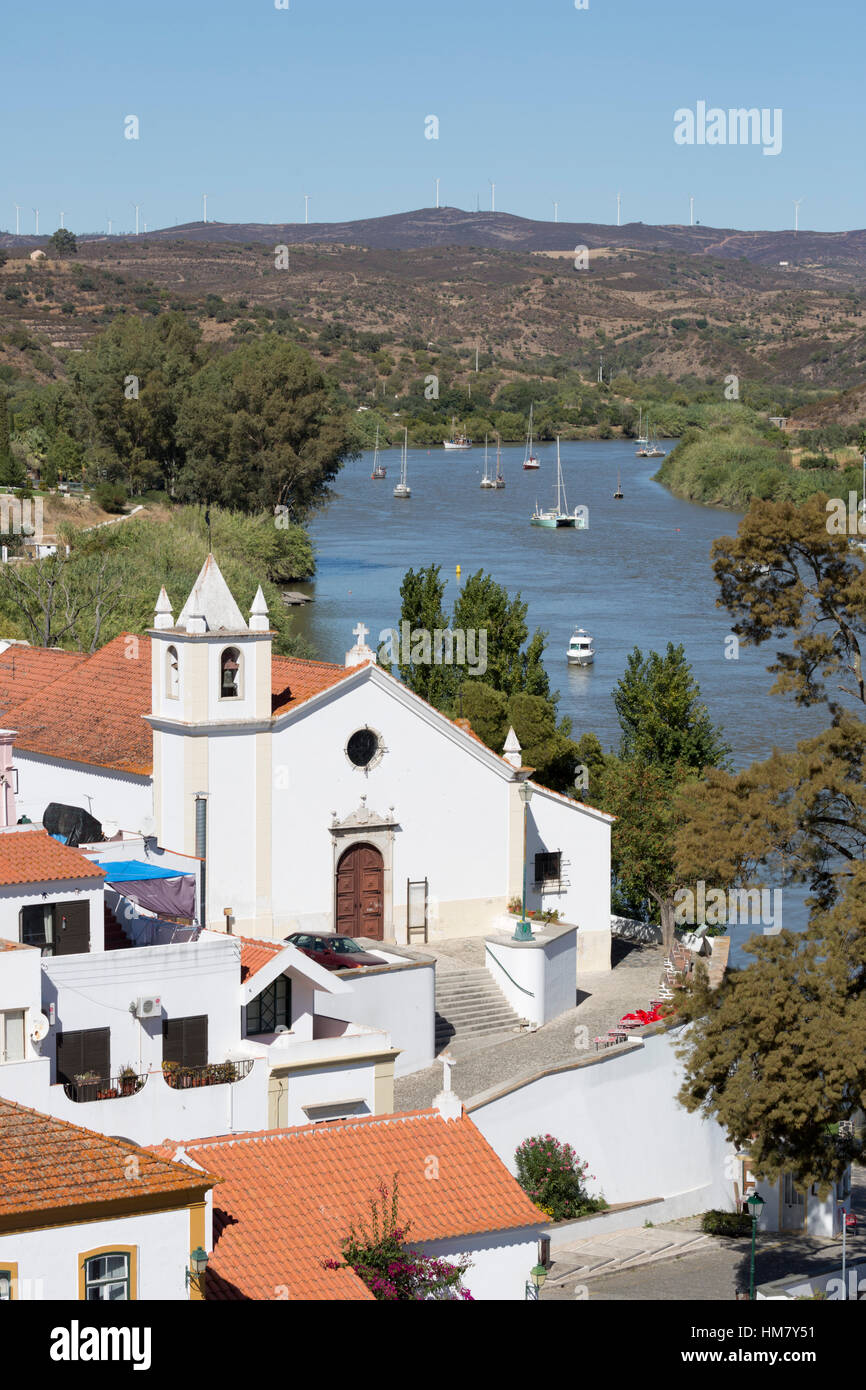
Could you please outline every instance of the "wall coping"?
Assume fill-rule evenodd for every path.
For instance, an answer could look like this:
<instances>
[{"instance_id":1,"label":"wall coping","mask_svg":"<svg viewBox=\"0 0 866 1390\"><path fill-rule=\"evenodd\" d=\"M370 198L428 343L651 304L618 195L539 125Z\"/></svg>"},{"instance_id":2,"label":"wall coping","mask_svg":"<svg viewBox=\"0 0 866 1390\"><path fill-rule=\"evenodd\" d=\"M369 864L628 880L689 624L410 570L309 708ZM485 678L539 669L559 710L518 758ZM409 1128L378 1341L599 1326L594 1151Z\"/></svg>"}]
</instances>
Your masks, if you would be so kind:
<instances>
[{"instance_id":1,"label":"wall coping","mask_svg":"<svg viewBox=\"0 0 866 1390\"><path fill-rule=\"evenodd\" d=\"M533 934L533 940L519 941L503 932L494 932L484 937L484 942L519 949L539 949L571 933L577 934L579 927L573 924L552 923L546 925L544 931ZM515 916L515 922L521 920Z\"/></svg>"}]
</instances>

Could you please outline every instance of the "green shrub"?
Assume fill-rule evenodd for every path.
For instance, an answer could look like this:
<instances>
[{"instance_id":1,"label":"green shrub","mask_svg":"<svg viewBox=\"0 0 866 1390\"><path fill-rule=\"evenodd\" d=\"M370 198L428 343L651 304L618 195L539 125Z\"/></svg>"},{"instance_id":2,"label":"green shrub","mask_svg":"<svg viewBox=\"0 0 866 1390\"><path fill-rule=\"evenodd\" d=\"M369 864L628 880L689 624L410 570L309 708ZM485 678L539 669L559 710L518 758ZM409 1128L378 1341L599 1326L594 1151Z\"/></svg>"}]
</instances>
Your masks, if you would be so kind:
<instances>
[{"instance_id":1,"label":"green shrub","mask_svg":"<svg viewBox=\"0 0 866 1390\"><path fill-rule=\"evenodd\" d=\"M97 485L93 491L93 498L97 505L106 511L116 513L123 513L127 500L126 490L117 483L104 482Z\"/></svg>"},{"instance_id":2,"label":"green shrub","mask_svg":"<svg viewBox=\"0 0 866 1390\"><path fill-rule=\"evenodd\" d=\"M748 1213L740 1212L727 1212L715 1209L703 1213L700 1227L705 1234L733 1237L750 1235L752 1226L752 1219Z\"/></svg>"},{"instance_id":3,"label":"green shrub","mask_svg":"<svg viewBox=\"0 0 866 1390\"><path fill-rule=\"evenodd\" d=\"M569 1219L604 1209L607 1205L603 1198L593 1198L585 1191L584 1180L589 1162L581 1162L569 1144L560 1141L548 1134L529 1138L518 1147L515 1154L518 1181L531 1199L553 1220Z\"/></svg>"}]
</instances>

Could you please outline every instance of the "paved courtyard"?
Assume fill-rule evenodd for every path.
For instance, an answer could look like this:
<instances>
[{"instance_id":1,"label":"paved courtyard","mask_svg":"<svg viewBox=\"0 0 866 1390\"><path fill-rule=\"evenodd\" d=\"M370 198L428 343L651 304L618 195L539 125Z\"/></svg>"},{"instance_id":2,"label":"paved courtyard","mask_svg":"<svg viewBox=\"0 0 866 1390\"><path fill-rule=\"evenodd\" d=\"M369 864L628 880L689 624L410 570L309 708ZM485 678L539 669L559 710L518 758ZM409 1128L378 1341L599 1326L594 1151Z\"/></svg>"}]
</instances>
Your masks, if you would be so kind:
<instances>
[{"instance_id":1,"label":"paved courtyard","mask_svg":"<svg viewBox=\"0 0 866 1390\"><path fill-rule=\"evenodd\" d=\"M533 1033L504 1033L476 1039L454 1039L447 1047L455 1061L451 1086L465 1103L496 1086L587 1055L586 1040L594 1053L594 1037L603 1034L626 1013L638 1008L648 1008L650 999L656 995L663 968L664 953L660 945L630 943L614 939L612 954L613 970L599 974L583 974L578 977L575 1008ZM395 1108L400 1111L425 1108L442 1088L443 1066L437 1062L430 1068L395 1081ZM423 953L437 957L437 974L484 966L484 939L470 938L424 946Z\"/></svg>"}]
</instances>

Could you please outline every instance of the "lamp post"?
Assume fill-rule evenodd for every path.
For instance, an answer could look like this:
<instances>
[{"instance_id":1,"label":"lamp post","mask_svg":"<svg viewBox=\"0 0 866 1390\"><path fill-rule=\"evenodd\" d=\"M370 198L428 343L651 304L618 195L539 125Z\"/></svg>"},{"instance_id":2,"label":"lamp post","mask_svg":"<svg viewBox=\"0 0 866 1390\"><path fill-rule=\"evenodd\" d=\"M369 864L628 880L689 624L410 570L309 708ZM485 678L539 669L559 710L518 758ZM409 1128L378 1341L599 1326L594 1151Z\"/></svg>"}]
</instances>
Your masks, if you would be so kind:
<instances>
[{"instance_id":1,"label":"lamp post","mask_svg":"<svg viewBox=\"0 0 866 1390\"><path fill-rule=\"evenodd\" d=\"M540 1293L547 1277L547 1268L539 1262L530 1272L531 1287L535 1289L533 1300L538 1301L540 1297ZM527 1293L529 1293L530 1286L527 1286Z\"/></svg>"},{"instance_id":2,"label":"lamp post","mask_svg":"<svg viewBox=\"0 0 866 1390\"><path fill-rule=\"evenodd\" d=\"M187 1289L191 1286L196 1289L200 1296L204 1298L204 1276L207 1268L209 1257L207 1252L200 1246L190 1253L190 1265L185 1272L185 1281Z\"/></svg>"},{"instance_id":3,"label":"lamp post","mask_svg":"<svg viewBox=\"0 0 866 1390\"><path fill-rule=\"evenodd\" d=\"M527 920L526 913L527 852L527 832L528 806L533 794L533 789L528 780L520 783L518 793L523 804L523 881L522 904L522 918L516 927L512 939L516 941L532 941L531 923Z\"/></svg>"},{"instance_id":4,"label":"lamp post","mask_svg":"<svg viewBox=\"0 0 866 1390\"><path fill-rule=\"evenodd\" d=\"M750 1288L749 1295L750 1301L755 1301L755 1267L757 1222L764 1202L756 1190L747 1200L747 1206L751 1209L752 1225L751 1259L750 1266Z\"/></svg>"},{"instance_id":5,"label":"lamp post","mask_svg":"<svg viewBox=\"0 0 866 1390\"><path fill-rule=\"evenodd\" d=\"M844 1200L837 1200L837 1207L841 1216L842 1230L842 1281L843 1289L842 1298L847 1301L848 1297L848 1293L846 1280L847 1232L847 1211Z\"/></svg>"}]
</instances>

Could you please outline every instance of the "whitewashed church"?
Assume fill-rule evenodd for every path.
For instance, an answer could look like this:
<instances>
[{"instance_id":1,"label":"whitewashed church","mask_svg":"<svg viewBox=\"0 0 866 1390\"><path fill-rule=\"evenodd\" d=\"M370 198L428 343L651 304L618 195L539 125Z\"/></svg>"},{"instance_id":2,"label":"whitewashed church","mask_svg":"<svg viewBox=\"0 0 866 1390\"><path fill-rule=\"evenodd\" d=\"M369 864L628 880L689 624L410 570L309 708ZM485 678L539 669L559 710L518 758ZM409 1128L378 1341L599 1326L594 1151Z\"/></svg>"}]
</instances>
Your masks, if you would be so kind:
<instances>
[{"instance_id":1,"label":"whitewashed church","mask_svg":"<svg viewBox=\"0 0 866 1390\"><path fill-rule=\"evenodd\" d=\"M163 588L149 637L120 636L92 656L16 646L0 651L0 721L12 731L18 781L17 812L39 822L49 801L83 807L101 822L106 833L142 834L152 847L205 861L205 922L210 929L225 930L227 916L240 935L281 938L296 930L336 931L399 943L490 932L524 882L524 814L527 908L557 910L561 921L578 925L583 965L590 969L610 968L610 816L532 783L513 735L504 757L491 752L463 722L453 723L377 665L360 624L343 666L273 656L267 607L260 588L246 621L211 555L177 616ZM533 791L525 811L519 788L528 781Z\"/></svg>"}]
</instances>

